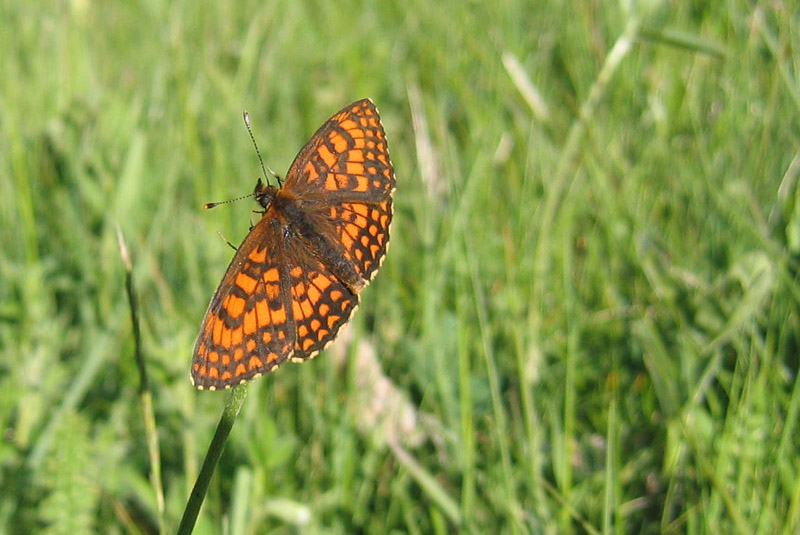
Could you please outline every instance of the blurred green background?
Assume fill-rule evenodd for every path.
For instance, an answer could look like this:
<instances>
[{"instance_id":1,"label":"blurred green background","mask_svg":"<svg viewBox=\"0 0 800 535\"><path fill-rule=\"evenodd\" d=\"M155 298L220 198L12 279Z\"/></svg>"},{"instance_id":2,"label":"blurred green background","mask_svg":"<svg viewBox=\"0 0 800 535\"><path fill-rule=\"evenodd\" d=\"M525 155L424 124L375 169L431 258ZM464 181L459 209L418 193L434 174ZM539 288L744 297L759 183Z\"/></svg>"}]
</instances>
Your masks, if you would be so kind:
<instances>
[{"instance_id":1,"label":"blurred green background","mask_svg":"<svg viewBox=\"0 0 800 535\"><path fill-rule=\"evenodd\" d=\"M0 533L139 534L174 532L228 394L195 391L188 380L192 346L204 311L233 253L216 231L238 245L256 216L250 199L205 212L202 204L250 193L261 170L240 116L247 108L265 161L281 175L314 130L337 109L358 98L371 97L381 111L397 176L392 245L379 277L362 294L361 310L334 346L309 364L288 365L252 384L197 523L196 534L509 533L797 533L800 529L800 393L797 380L800 126L800 10L791 2L537 2L517 0L450 2L122 2L0 2ZM153 486L117 229L130 249L158 433L165 506L160 514Z\"/></svg>"}]
</instances>

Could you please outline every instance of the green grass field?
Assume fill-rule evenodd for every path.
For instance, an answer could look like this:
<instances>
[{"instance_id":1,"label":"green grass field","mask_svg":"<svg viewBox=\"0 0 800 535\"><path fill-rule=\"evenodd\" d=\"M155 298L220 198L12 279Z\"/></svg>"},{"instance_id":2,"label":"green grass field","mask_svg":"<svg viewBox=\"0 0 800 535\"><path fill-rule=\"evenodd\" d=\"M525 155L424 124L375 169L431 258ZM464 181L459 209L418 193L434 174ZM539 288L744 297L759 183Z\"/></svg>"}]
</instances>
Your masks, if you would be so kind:
<instances>
[{"instance_id":1,"label":"green grass field","mask_svg":"<svg viewBox=\"0 0 800 535\"><path fill-rule=\"evenodd\" d=\"M409 2L50 2L1 1L0 10L0 534L174 534L228 394L196 391L189 382L192 348L205 309L233 253L216 232L238 245L257 216L251 199L205 211L202 204L250 193L261 170L240 114L248 109L265 162L282 175L315 128L347 102L370 96L381 111L398 180L390 250L379 276L364 292L354 322L320 358L254 380L217 469L195 529L196 534L539 534L794 534L800 532L799 338L800 328L800 11L789 2ZM130 249L159 447L164 506L161 514L150 461L118 228Z\"/></svg>"}]
</instances>

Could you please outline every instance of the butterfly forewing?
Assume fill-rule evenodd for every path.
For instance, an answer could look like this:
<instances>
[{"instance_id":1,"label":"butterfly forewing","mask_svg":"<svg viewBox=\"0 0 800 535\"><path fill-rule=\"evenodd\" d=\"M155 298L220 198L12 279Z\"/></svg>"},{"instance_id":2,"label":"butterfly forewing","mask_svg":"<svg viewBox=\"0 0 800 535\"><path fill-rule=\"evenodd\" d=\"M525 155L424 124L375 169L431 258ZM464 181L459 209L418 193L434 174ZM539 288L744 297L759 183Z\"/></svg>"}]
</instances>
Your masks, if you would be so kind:
<instances>
[{"instance_id":1,"label":"butterfly forewing","mask_svg":"<svg viewBox=\"0 0 800 535\"><path fill-rule=\"evenodd\" d=\"M199 388L215 389L237 384L269 371L291 357L296 338L291 305L288 295L288 268L282 260L286 253L285 244L275 233L280 229L270 224L271 216L263 218L254 227L237 252L209 306L195 346L192 371L193 382Z\"/></svg>"}]
</instances>

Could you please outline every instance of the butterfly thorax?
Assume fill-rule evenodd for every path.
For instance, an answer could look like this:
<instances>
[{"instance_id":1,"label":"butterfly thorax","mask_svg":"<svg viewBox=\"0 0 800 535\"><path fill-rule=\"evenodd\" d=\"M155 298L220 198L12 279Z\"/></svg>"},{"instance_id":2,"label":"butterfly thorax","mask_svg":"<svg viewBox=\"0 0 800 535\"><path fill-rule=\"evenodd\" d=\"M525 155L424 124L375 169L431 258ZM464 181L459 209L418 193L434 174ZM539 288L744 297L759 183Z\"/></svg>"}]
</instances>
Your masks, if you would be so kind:
<instances>
[{"instance_id":1,"label":"butterfly thorax","mask_svg":"<svg viewBox=\"0 0 800 535\"><path fill-rule=\"evenodd\" d=\"M314 258L326 266L340 282L356 293L365 286L365 280L360 276L344 254L341 246L335 242L333 230L328 221L320 217L319 206L308 196L301 198L289 191L264 184L259 179L255 192L256 200L265 210L263 217L272 225L278 225L285 240L303 248Z\"/></svg>"}]
</instances>

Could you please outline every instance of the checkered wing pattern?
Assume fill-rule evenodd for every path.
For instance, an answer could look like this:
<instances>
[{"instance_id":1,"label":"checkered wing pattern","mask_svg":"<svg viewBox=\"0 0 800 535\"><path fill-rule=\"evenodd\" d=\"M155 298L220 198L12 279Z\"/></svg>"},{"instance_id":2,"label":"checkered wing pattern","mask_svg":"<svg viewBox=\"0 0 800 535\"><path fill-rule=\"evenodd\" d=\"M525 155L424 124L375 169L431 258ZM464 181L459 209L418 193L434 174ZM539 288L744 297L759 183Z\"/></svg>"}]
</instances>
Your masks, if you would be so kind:
<instances>
[{"instance_id":1,"label":"checkered wing pattern","mask_svg":"<svg viewBox=\"0 0 800 535\"><path fill-rule=\"evenodd\" d=\"M277 234L281 230L264 217L251 231L234 257L209 306L195 346L192 369L192 380L196 387L212 390L237 384L269 372L292 356L297 337L292 318L292 307L289 301L288 267L282 261L285 255L284 243Z\"/></svg>"},{"instance_id":2,"label":"checkered wing pattern","mask_svg":"<svg viewBox=\"0 0 800 535\"><path fill-rule=\"evenodd\" d=\"M368 281L375 275L387 250L392 212L392 194L395 188L395 179L384 132L377 109L369 99L363 99L346 107L336 114L316 132L290 168L285 187L311 200L321 198L325 201L313 204L333 226L335 233L334 240L343 256L351 262L361 277Z\"/></svg>"},{"instance_id":3,"label":"checkered wing pattern","mask_svg":"<svg viewBox=\"0 0 800 535\"><path fill-rule=\"evenodd\" d=\"M358 304L358 295L344 284L321 261L315 260L309 255L303 257L306 261L297 262L289 271L290 293L293 320L296 332L295 342L291 359L296 362L312 358L334 340L340 328L348 321Z\"/></svg>"}]
</instances>

